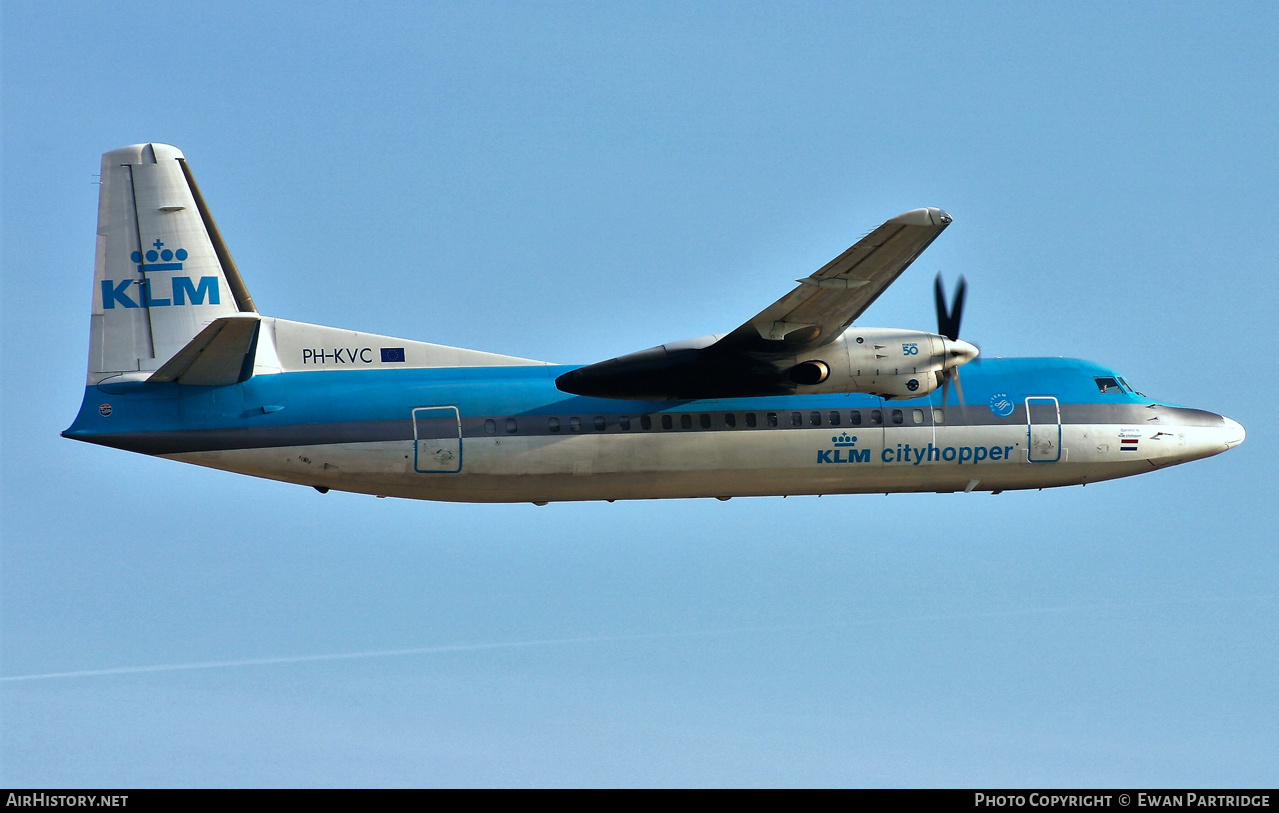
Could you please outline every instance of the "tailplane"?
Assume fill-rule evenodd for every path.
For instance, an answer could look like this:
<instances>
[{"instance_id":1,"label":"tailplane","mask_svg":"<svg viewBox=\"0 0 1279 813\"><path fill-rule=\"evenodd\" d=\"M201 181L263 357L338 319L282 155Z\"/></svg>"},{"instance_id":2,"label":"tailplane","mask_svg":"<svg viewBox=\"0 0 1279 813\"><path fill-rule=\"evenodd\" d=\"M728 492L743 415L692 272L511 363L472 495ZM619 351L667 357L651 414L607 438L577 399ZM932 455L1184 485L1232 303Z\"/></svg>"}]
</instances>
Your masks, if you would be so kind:
<instances>
[{"instance_id":1,"label":"tailplane","mask_svg":"<svg viewBox=\"0 0 1279 813\"><path fill-rule=\"evenodd\" d=\"M143 380L160 370L214 321L257 312L181 151L169 145L147 143L119 149L103 154L98 220L88 382L91 386L107 379Z\"/></svg>"}]
</instances>

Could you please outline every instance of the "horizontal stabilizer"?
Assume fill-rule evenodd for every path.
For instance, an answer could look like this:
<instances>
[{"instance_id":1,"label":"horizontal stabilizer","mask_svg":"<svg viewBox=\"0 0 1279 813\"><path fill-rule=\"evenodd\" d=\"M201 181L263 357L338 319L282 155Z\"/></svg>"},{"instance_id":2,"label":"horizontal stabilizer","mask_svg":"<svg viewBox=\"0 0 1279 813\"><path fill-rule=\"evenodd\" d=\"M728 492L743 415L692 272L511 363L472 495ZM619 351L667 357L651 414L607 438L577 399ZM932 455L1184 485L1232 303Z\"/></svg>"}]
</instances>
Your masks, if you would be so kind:
<instances>
[{"instance_id":1,"label":"horizontal stabilizer","mask_svg":"<svg viewBox=\"0 0 1279 813\"><path fill-rule=\"evenodd\" d=\"M187 385L206 386L220 386L239 383L250 377L253 369L253 360L261 319L256 313L217 318L205 328L182 349L148 378L149 382L176 382Z\"/></svg>"}]
</instances>

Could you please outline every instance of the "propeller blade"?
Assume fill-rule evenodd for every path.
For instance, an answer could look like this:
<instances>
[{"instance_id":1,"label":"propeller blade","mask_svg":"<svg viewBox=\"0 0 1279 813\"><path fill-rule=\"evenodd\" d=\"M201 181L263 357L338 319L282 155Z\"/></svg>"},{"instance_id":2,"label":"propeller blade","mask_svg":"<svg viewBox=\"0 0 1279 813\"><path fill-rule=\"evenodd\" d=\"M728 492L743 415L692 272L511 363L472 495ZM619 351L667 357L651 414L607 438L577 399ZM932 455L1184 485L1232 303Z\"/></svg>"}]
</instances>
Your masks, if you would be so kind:
<instances>
[{"instance_id":1,"label":"propeller blade","mask_svg":"<svg viewBox=\"0 0 1279 813\"><path fill-rule=\"evenodd\" d=\"M940 272L935 276L934 293L935 305L938 328L938 332L943 335L947 335L946 329L949 319L949 313L946 304L944 291Z\"/></svg>"},{"instance_id":2,"label":"propeller blade","mask_svg":"<svg viewBox=\"0 0 1279 813\"><path fill-rule=\"evenodd\" d=\"M952 341L958 339L960 330L960 325L963 313L966 290L966 280L962 275L959 279L954 300L952 304L950 317L951 321L951 328L953 332L947 334Z\"/></svg>"},{"instance_id":3,"label":"propeller blade","mask_svg":"<svg viewBox=\"0 0 1279 813\"><path fill-rule=\"evenodd\" d=\"M934 294L939 334L945 336L953 341L958 339L966 291L966 279L961 275L957 287L953 303L948 308L940 273L935 278Z\"/></svg>"},{"instance_id":4,"label":"propeller blade","mask_svg":"<svg viewBox=\"0 0 1279 813\"><path fill-rule=\"evenodd\" d=\"M955 389L958 400L958 405L962 408L966 406L959 369L957 368L946 369L936 373L941 391L941 406L946 406L951 382L953 381L955 385Z\"/></svg>"}]
</instances>

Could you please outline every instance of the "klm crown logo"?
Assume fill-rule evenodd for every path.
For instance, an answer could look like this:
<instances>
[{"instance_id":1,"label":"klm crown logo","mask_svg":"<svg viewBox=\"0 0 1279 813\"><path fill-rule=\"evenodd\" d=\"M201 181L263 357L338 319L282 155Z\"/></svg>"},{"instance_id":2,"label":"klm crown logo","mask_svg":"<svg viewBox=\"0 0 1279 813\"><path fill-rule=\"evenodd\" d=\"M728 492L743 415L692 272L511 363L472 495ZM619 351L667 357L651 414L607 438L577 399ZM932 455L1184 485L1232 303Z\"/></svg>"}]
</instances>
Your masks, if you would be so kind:
<instances>
[{"instance_id":1,"label":"klm crown logo","mask_svg":"<svg viewBox=\"0 0 1279 813\"><path fill-rule=\"evenodd\" d=\"M143 261L143 254L139 251L132 251L131 259L137 266L139 272L171 271L182 271L183 263L188 258L188 252L184 249L180 248L175 251L163 247L166 245L160 240L156 239L152 248L145 253L145 265Z\"/></svg>"},{"instance_id":2,"label":"klm crown logo","mask_svg":"<svg viewBox=\"0 0 1279 813\"><path fill-rule=\"evenodd\" d=\"M831 449L817 450L816 464L837 464L870 463L870 448L860 449L854 448L858 440L857 436L850 436L846 431L836 436L832 436L831 441L835 448Z\"/></svg>"}]
</instances>

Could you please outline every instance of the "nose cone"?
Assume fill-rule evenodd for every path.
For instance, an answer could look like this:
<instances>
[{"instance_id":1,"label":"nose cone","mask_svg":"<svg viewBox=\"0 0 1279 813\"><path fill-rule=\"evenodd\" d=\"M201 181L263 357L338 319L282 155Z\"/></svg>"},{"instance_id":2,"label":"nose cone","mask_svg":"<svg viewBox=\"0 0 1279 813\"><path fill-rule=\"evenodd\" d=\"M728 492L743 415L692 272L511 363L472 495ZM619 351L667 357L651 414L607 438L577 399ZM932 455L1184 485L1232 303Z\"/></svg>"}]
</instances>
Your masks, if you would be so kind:
<instances>
[{"instance_id":1,"label":"nose cone","mask_svg":"<svg viewBox=\"0 0 1279 813\"><path fill-rule=\"evenodd\" d=\"M1223 438L1226 449L1232 448L1242 443L1246 437L1246 431L1242 425L1231 419L1223 416L1224 427L1223 428Z\"/></svg>"},{"instance_id":2,"label":"nose cone","mask_svg":"<svg viewBox=\"0 0 1279 813\"><path fill-rule=\"evenodd\" d=\"M968 342L956 339L955 340L945 339L946 353L945 367L950 368L957 367L970 361L978 356L979 351L976 346Z\"/></svg>"}]
</instances>

